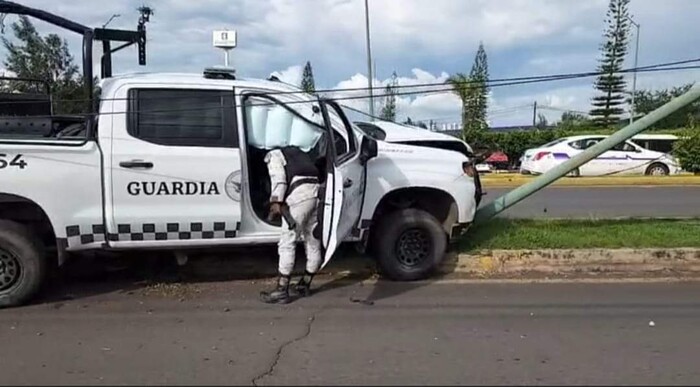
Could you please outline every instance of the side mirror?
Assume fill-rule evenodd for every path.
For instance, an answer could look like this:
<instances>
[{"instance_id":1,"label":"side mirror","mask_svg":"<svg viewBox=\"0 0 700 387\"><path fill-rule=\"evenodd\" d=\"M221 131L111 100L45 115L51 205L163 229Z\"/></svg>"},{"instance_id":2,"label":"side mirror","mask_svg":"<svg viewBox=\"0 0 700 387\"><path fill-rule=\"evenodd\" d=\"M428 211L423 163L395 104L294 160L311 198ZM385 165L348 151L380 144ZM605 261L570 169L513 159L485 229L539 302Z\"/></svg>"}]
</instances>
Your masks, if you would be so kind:
<instances>
[{"instance_id":1,"label":"side mirror","mask_svg":"<svg viewBox=\"0 0 700 387\"><path fill-rule=\"evenodd\" d=\"M363 165L369 160L377 156L378 154L378 148L377 141L369 137L364 136L362 140L360 151L360 159Z\"/></svg>"},{"instance_id":2,"label":"side mirror","mask_svg":"<svg viewBox=\"0 0 700 387\"><path fill-rule=\"evenodd\" d=\"M480 151L476 151L474 155L472 157L472 161L473 159L475 165L481 163L490 157L493 152L489 150L478 150Z\"/></svg>"}]
</instances>

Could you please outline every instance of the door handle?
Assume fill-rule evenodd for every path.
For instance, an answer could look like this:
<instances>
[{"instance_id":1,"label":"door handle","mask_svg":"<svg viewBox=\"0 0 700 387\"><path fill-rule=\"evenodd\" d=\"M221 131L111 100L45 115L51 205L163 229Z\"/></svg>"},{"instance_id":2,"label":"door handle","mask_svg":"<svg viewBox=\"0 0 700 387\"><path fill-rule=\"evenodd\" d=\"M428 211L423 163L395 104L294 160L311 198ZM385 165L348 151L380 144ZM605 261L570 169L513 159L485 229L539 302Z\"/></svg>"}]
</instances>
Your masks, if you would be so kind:
<instances>
[{"instance_id":1,"label":"door handle","mask_svg":"<svg viewBox=\"0 0 700 387\"><path fill-rule=\"evenodd\" d=\"M154 163L145 161L139 160L133 160L129 161L119 162L120 167L127 168L138 168L149 169L153 168L153 164Z\"/></svg>"},{"instance_id":2,"label":"door handle","mask_svg":"<svg viewBox=\"0 0 700 387\"><path fill-rule=\"evenodd\" d=\"M348 179L345 179L343 184L343 188L348 188L352 186L353 185L353 181L351 179L347 178Z\"/></svg>"}]
</instances>

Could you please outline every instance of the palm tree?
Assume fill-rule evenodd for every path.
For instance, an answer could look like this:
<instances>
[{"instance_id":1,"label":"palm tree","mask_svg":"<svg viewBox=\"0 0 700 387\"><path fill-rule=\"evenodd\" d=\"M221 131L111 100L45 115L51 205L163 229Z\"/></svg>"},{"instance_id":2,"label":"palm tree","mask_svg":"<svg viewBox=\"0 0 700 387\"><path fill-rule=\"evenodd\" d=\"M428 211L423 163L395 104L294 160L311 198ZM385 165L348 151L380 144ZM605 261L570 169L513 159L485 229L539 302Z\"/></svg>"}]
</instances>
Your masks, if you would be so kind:
<instances>
[{"instance_id":1,"label":"palm tree","mask_svg":"<svg viewBox=\"0 0 700 387\"><path fill-rule=\"evenodd\" d=\"M446 83L452 86L453 92L460 98L462 105L462 123L463 129L466 124L468 119L468 106L471 95L474 89L470 86L472 82L469 76L462 73L458 73L451 76L447 79Z\"/></svg>"}]
</instances>

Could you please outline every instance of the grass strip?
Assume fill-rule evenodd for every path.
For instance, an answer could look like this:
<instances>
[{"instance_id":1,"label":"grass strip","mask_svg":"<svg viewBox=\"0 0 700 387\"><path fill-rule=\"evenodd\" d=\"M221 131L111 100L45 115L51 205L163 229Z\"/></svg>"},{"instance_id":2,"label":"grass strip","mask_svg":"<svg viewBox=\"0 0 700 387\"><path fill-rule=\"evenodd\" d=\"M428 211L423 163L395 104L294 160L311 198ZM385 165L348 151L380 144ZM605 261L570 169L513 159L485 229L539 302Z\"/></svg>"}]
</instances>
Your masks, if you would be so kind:
<instances>
[{"instance_id":1,"label":"grass strip","mask_svg":"<svg viewBox=\"0 0 700 387\"><path fill-rule=\"evenodd\" d=\"M569 219L565 220L551 219L515 219L495 218L487 222L475 226L459 240L460 252L472 252L495 249L574 249L597 248L665 248L700 247L700 219L640 219L606 220Z\"/></svg>"},{"instance_id":2,"label":"grass strip","mask_svg":"<svg viewBox=\"0 0 700 387\"><path fill-rule=\"evenodd\" d=\"M664 176L651 176L637 175L615 176L587 177L565 177L558 180L551 185L557 186L700 186L700 176L688 174L680 174L682 175ZM508 174L492 174L488 175L482 175L481 180L485 187L513 187L522 185L533 180L535 177L530 175Z\"/></svg>"}]
</instances>

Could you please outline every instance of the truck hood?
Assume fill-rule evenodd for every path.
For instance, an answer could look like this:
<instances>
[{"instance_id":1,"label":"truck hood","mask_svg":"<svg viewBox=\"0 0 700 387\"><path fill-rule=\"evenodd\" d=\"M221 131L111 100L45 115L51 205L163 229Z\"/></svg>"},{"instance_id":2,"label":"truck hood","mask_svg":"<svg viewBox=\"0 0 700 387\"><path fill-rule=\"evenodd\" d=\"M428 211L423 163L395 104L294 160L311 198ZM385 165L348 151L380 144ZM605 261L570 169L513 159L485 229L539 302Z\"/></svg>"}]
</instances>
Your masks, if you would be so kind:
<instances>
[{"instance_id":1,"label":"truck hood","mask_svg":"<svg viewBox=\"0 0 700 387\"><path fill-rule=\"evenodd\" d=\"M462 164L468 161L467 157L457 152L426 147L398 144L381 141L377 141L378 145L378 152L377 161L384 162L389 162L397 164L400 168L418 172L423 172L438 175L459 175L463 174L463 169Z\"/></svg>"},{"instance_id":2,"label":"truck hood","mask_svg":"<svg viewBox=\"0 0 700 387\"><path fill-rule=\"evenodd\" d=\"M452 141L465 143L466 146L469 152L473 152L471 146L458 138L450 135L407 125L384 121L372 122L371 123L359 121L359 123L363 123L372 125L382 130L386 136L383 141L391 143L399 142L422 141Z\"/></svg>"}]
</instances>

